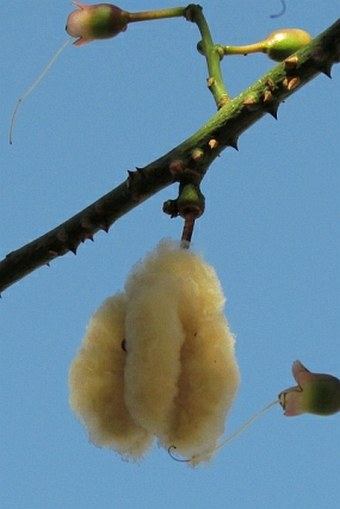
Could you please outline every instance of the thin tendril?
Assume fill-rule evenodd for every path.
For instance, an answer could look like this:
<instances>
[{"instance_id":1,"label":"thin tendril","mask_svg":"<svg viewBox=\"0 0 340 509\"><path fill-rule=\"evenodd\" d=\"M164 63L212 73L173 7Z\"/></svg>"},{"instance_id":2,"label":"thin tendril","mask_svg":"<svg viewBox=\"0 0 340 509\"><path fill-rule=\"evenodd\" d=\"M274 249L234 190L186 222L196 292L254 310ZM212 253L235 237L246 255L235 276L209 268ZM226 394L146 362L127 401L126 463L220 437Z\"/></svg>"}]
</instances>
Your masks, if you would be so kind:
<instances>
[{"instance_id":1,"label":"thin tendril","mask_svg":"<svg viewBox=\"0 0 340 509\"><path fill-rule=\"evenodd\" d=\"M286 9L286 4L284 0L280 0L282 5L282 9L278 14L270 15L270 18L276 18L280 17L285 13Z\"/></svg>"},{"instance_id":2,"label":"thin tendril","mask_svg":"<svg viewBox=\"0 0 340 509\"><path fill-rule=\"evenodd\" d=\"M223 442L214 450L214 452L224 447L231 441L234 439L253 423L256 419L269 410L270 408L279 403L279 400L275 400L263 408L258 412L251 418L242 426Z\"/></svg>"},{"instance_id":3,"label":"thin tendril","mask_svg":"<svg viewBox=\"0 0 340 509\"><path fill-rule=\"evenodd\" d=\"M181 459L174 456L172 452L174 450L176 450L176 446L174 445L172 445L168 447L168 453L171 458L175 461L180 462L187 463L191 461L190 459Z\"/></svg>"},{"instance_id":4,"label":"thin tendril","mask_svg":"<svg viewBox=\"0 0 340 509\"><path fill-rule=\"evenodd\" d=\"M42 72L36 79L26 92L22 95L21 95L17 101L12 117L9 130L9 144L13 144L13 132L16 116L19 108L24 99L26 99L33 91L40 82L45 76L53 65L61 53L71 41L73 39L69 38L63 44L58 50L45 68Z\"/></svg>"},{"instance_id":5,"label":"thin tendril","mask_svg":"<svg viewBox=\"0 0 340 509\"><path fill-rule=\"evenodd\" d=\"M178 462L182 462L186 463L199 460L203 458L212 453L224 448L227 444L233 440L247 428L259 417L270 409L270 408L279 403L279 400L275 400L270 403L263 408L259 411L243 425L230 436L223 442L213 450L206 453L195 456L189 459L180 459L175 457L172 452L177 446L173 445L168 448L168 453L172 459Z\"/></svg>"}]
</instances>

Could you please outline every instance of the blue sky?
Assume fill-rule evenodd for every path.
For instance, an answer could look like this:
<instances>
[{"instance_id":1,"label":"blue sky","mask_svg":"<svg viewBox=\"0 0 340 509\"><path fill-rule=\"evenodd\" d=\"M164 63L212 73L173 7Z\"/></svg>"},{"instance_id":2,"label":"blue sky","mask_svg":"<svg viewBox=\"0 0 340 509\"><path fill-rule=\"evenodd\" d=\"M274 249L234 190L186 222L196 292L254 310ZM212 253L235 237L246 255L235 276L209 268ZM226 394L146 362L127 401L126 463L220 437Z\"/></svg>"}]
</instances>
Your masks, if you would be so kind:
<instances>
[{"instance_id":1,"label":"blue sky","mask_svg":"<svg viewBox=\"0 0 340 509\"><path fill-rule=\"evenodd\" d=\"M277 405L235 441L218 453L211 466L193 469L171 460L163 449L155 448L140 465L123 462L115 453L89 444L84 430L68 407L68 368L79 347L90 316L105 298L121 289L131 266L164 237L180 238L182 223L161 213L163 201L177 197L175 185L150 199L114 225L108 235L101 233L80 248L76 257L70 253L23 279L5 292L0 304L0 392L2 408L0 422L0 501L5 509L139 509L302 508L339 507L339 415L323 418L309 415L286 419ZM195 50L199 37L196 27L180 19L131 25L120 37L78 48L69 46L39 88L23 103L17 119L13 146L8 146L7 131L14 104L65 40L64 25L72 6L68 0L48 2L19 0L5 3L2 7L0 138L1 149L0 256L23 245L70 217L124 180L128 169L147 164L189 136L214 114L215 104L205 85L206 74L205 61ZM340 375L339 320L339 90L340 68L333 69L333 81L321 75L280 106L278 122L268 115L241 137L238 152L227 149L211 168L202 185L207 207L194 232L194 245L216 269L228 300L225 312L237 337L237 355L243 380L227 423L227 435L293 383L290 364L297 358L313 371ZM280 18L269 18L282 9L279 1L218 0L201 2L216 42L234 44L255 42L277 28L298 26L316 35L335 21L339 14L335 1L287 0L287 12ZM262 55L225 58L222 67L228 91L235 96L274 65ZM173 6L164 0L129 1L119 6L131 11Z\"/></svg>"}]
</instances>

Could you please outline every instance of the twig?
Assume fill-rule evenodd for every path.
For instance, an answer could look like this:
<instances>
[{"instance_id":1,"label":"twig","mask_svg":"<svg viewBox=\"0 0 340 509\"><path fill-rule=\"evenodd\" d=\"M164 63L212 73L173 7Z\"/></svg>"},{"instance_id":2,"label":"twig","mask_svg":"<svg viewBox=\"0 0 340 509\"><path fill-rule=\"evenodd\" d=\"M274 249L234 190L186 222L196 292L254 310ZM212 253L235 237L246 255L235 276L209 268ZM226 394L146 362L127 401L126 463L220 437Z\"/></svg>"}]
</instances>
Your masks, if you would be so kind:
<instances>
[{"instance_id":1,"label":"twig","mask_svg":"<svg viewBox=\"0 0 340 509\"><path fill-rule=\"evenodd\" d=\"M209 88L214 97L217 107L220 108L224 104L230 100L230 98L228 94L223 81L220 63L221 58L217 47L213 42L209 27L207 23L201 6L192 4L187 7L186 16L188 20L196 23L202 36L202 40L198 45L199 51L203 53L206 59L209 75L207 82Z\"/></svg>"}]
</instances>

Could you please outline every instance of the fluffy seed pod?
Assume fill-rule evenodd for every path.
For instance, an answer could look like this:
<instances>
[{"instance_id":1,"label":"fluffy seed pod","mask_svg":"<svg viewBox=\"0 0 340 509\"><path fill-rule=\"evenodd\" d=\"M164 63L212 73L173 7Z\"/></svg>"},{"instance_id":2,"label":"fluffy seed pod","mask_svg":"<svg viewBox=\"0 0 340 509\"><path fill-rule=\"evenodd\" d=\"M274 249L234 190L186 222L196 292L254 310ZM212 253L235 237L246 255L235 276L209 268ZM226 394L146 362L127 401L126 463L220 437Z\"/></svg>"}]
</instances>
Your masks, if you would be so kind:
<instances>
[{"instance_id":1,"label":"fluffy seed pod","mask_svg":"<svg viewBox=\"0 0 340 509\"><path fill-rule=\"evenodd\" d=\"M239 373L234 354L234 340L223 314L224 298L215 271L198 255L180 247L179 243L163 242L135 268L126 282L125 293L107 299L91 319L83 345L70 370L71 406L88 429L94 443L114 449L126 458L137 459L147 450L155 436L165 448L176 446L176 452L188 458L193 465L210 459L224 430L225 418L234 398L239 382Z\"/></svg>"},{"instance_id":2,"label":"fluffy seed pod","mask_svg":"<svg viewBox=\"0 0 340 509\"><path fill-rule=\"evenodd\" d=\"M92 317L87 330L81 349L71 367L69 376L70 390L70 403L73 410L80 418L88 430L91 439L96 445L111 448L120 453L124 458L139 459L151 444L152 438L150 434L137 424L130 415L124 400L124 367L126 355L122 347L122 342L124 338L124 326L126 310L126 299L122 293L107 299Z\"/></svg>"},{"instance_id":3,"label":"fluffy seed pod","mask_svg":"<svg viewBox=\"0 0 340 509\"><path fill-rule=\"evenodd\" d=\"M66 30L72 37L78 38L73 45L80 46L97 39L102 39L111 38L126 30L128 21L127 18L127 13L115 5L104 3L93 5L88 5L75 1L72 3L80 9L72 12L67 19Z\"/></svg>"},{"instance_id":4,"label":"fluffy seed pod","mask_svg":"<svg viewBox=\"0 0 340 509\"><path fill-rule=\"evenodd\" d=\"M223 314L224 297L215 272L200 256L189 250L180 249L178 245L170 243L161 243L157 250L149 255L132 273L126 285L127 300L126 329L128 354L125 369L125 399L132 417L151 433L155 434L165 447L176 446L176 452L192 459L193 464L209 459L209 454L216 446L218 440L223 433L226 414L234 398L239 382L239 373L234 354L234 340Z\"/></svg>"}]
</instances>

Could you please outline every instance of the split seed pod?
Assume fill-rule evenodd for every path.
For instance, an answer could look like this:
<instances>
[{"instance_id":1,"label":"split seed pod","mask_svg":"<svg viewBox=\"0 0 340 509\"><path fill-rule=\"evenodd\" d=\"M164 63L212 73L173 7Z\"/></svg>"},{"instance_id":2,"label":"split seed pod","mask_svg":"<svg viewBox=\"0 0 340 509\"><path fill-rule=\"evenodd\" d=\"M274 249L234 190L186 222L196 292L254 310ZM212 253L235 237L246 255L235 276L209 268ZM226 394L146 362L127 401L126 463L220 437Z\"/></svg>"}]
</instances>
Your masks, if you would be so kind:
<instances>
[{"instance_id":1,"label":"split seed pod","mask_svg":"<svg viewBox=\"0 0 340 509\"><path fill-rule=\"evenodd\" d=\"M199 255L180 247L179 243L164 242L133 270L126 284L125 293L107 299L91 320L83 345L70 370L71 405L88 429L92 439L96 444L113 448L126 458L138 459L149 447L154 436L166 449L174 445L178 453L189 458L192 465L210 459L219 439L223 435L226 416L234 398L239 382L239 372L234 353L234 340L223 314L224 297L215 272Z\"/></svg>"}]
</instances>

